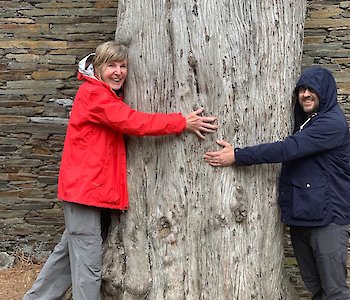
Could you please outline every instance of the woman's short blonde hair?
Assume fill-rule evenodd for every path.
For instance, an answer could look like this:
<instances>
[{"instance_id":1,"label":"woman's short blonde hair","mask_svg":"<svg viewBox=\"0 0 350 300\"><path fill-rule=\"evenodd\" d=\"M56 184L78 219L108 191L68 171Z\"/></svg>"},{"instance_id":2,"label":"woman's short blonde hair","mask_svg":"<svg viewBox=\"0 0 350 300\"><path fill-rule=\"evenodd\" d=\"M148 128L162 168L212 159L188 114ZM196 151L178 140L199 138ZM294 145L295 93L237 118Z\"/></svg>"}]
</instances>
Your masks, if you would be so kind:
<instances>
[{"instance_id":1,"label":"woman's short blonde hair","mask_svg":"<svg viewBox=\"0 0 350 300\"><path fill-rule=\"evenodd\" d=\"M118 62L123 61L128 59L128 51L127 47L122 44L119 43L114 41L110 41L99 45L96 49L95 54L95 56L93 60L93 66L95 70L97 70L103 65L109 62Z\"/></svg>"}]
</instances>

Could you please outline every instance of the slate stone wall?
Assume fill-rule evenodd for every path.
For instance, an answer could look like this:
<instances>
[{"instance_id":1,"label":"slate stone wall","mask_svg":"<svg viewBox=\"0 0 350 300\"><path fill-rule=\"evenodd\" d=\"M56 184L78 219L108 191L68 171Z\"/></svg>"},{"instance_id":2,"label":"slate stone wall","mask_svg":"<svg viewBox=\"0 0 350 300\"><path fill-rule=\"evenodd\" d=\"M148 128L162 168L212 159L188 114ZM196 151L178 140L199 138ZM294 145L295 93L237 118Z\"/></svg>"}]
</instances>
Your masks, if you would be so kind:
<instances>
[{"instance_id":1,"label":"slate stone wall","mask_svg":"<svg viewBox=\"0 0 350 300\"><path fill-rule=\"evenodd\" d=\"M328 0L318 1L308 1L308 5L307 18L305 23L304 42L303 66L317 65L321 65L332 71L338 86L338 98L347 117L350 121L350 102L349 98L350 92L350 1L332 1Z\"/></svg>"},{"instance_id":2,"label":"slate stone wall","mask_svg":"<svg viewBox=\"0 0 350 300\"><path fill-rule=\"evenodd\" d=\"M0 250L10 253L20 248L28 252L45 253L55 245L64 226L61 208L56 202L57 176L68 113L78 85L76 77L77 62L88 53L93 52L97 45L108 40L113 40L116 26L117 1L94 1L90 0L78 1L59 0L59 1L28 0L24 1L1 1L0 10L0 219Z\"/></svg>"}]
</instances>

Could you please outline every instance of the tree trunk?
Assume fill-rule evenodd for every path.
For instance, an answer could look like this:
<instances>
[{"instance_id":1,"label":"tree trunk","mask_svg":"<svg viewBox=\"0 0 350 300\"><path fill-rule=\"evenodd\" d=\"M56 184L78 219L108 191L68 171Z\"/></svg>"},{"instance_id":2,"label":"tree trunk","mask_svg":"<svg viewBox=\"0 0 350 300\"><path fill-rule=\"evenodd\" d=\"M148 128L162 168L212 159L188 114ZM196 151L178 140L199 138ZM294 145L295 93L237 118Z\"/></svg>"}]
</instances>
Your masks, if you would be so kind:
<instances>
[{"instance_id":1,"label":"tree trunk","mask_svg":"<svg viewBox=\"0 0 350 300\"><path fill-rule=\"evenodd\" d=\"M154 112L169 112L180 111L186 114L203 105L207 114L218 116L219 129L217 134L207 136L206 141L199 141L193 134L183 134L179 136L128 138L128 170L130 209L124 213L114 213L108 238L105 244L103 298L125 300L148 299L154 300L163 299L229 299L293 299L293 291L283 271L283 227L280 220L276 194L279 164L247 167L212 168L202 158L205 151L217 149L215 139L224 139L239 147L281 139L289 133L291 128L291 97L301 60L304 18L307 1L293 0L259 0L221 1L119 0L116 38L130 45L126 102L141 111Z\"/></svg>"}]
</instances>

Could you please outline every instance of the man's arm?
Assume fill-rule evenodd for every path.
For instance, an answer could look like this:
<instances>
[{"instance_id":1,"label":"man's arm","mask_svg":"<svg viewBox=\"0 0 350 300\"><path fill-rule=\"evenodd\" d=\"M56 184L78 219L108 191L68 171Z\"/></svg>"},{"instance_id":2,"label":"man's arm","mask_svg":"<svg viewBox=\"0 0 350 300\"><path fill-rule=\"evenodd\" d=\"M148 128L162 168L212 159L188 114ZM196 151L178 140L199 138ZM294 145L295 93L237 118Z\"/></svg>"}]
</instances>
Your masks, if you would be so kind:
<instances>
[{"instance_id":1,"label":"man's arm","mask_svg":"<svg viewBox=\"0 0 350 300\"><path fill-rule=\"evenodd\" d=\"M232 164L241 165L250 165L266 163L275 163L286 162L298 159L333 149L342 144L347 134L347 128L343 128L336 122L330 122L326 119L320 119L311 126L286 138L282 141L263 144L242 148L235 148L229 143L225 141L218 141L217 143L224 148L217 151L207 152L204 156L205 161L211 165L216 167L223 166L227 166Z\"/></svg>"},{"instance_id":2,"label":"man's arm","mask_svg":"<svg viewBox=\"0 0 350 300\"><path fill-rule=\"evenodd\" d=\"M205 161L209 163L211 165L216 167L220 166L221 167L228 166L235 163L235 152L233 146L229 143L223 140L219 140L218 139L217 144L223 147L222 149L218 151L206 152L204 156Z\"/></svg>"}]
</instances>

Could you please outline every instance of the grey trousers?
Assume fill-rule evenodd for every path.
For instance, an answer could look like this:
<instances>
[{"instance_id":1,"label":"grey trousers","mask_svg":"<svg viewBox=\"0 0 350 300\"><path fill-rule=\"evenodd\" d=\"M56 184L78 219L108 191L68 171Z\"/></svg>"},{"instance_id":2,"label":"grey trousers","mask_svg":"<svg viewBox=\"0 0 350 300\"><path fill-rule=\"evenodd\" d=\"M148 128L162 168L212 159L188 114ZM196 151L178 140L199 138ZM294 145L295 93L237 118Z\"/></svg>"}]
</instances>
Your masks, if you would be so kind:
<instances>
[{"instance_id":1,"label":"grey trousers","mask_svg":"<svg viewBox=\"0 0 350 300\"><path fill-rule=\"evenodd\" d=\"M339 225L332 223L330 225L322 227L302 227L290 226L291 238L295 254L299 267L301 275L306 286L313 295L312 300L350 300L350 293L346 282L347 276L347 259L348 251L349 229L349 225Z\"/></svg>"},{"instance_id":2,"label":"grey trousers","mask_svg":"<svg viewBox=\"0 0 350 300\"><path fill-rule=\"evenodd\" d=\"M66 229L63 234L61 240L56 246L43 267L32 287L26 294L23 299L26 300L55 300L62 299L69 287L72 286L73 300L99 300L100 296L102 261L101 215L101 211L99 208L76 204L67 202L63 202L64 213L66 225Z\"/></svg>"}]
</instances>

